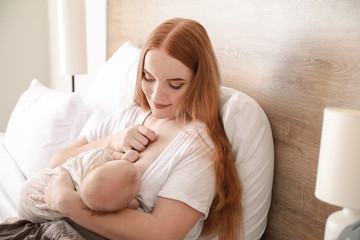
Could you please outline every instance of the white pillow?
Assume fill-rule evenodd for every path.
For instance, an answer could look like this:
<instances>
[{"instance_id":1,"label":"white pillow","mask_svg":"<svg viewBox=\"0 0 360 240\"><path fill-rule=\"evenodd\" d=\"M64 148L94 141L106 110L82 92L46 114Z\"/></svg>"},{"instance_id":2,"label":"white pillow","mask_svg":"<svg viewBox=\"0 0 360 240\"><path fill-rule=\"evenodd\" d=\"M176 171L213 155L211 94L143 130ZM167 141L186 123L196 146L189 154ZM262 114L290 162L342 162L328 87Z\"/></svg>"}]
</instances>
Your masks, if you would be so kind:
<instances>
[{"instance_id":1,"label":"white pillow","mask_svg":"<svg viewBox=\"0 0 360 240\"><path fill-rule=\"evenodd\" d=\"M109 115L102 109L100 108L96 108L98 109L94 110L86 122L85 126L82 129L79 135L79 138L85 136L89 133L89 131L101 124Z\"/></svg>"},{"instance_id":2,"label":"white pillow","mask_svg":"<svg viewBox=\"0 0 360 240\"><path fill-rule=\"evenodd\" d=\"M37 80L33 79L28 90L23 93L20 98L12 113L7 127L5 139L5 146L10 154L13 156L26 178L32 175L39 170L48 166L50 160L54 153L72 143L77 137L86 120L86 116L84 104L79 94L75 93L65 93L56 91L45 87Z\"/></svg>"},{"instance_id":3,"label":"white pillow","mask_svg":"<svg viewBox=\"0 0 360 240\"><path fill-rule=\"evenodd\" d=\"M129 41L125 42L101 68L95 78L93 83L85 97L85 101L88 108L92 111L99 108L103 109L108 114L112 113L125 106L129 105L133 100L137 73L137 69L141 50L131 45Z\"/></svg>"},{"instance_id":4,"label":"white pillow","mask_svg":"<svg viewBox=\"0 0 360 240\"><path fill-rule=\"evenodd\" d=\"M141 49L134 47L128 40L118 49L108 61L104 63L99 72L96 76L93 83L85 97L86 105L90 116L79 136L80 137L85 136L89 130L95 127L113 113L120 109L133 103L136 81L138 64L140 56Z\"/></svg>"},{"instance_id":5,"label":"white pillow","mask_svg":"<svg viewBox=\"0 0 360 240\"><path fill-rule=\"evenodd\" d=\"M274 150L272 134L269 122L264 112L254 99L239 91L226 87L221 87L220 115L222 119L226 133L232 146L235 161L242 184L244 192L242 202L244 213L244 239L249 240L260 239L265 230L267 221L267 215L270 207L274 168Z\"/></svg>"}]
</instances>

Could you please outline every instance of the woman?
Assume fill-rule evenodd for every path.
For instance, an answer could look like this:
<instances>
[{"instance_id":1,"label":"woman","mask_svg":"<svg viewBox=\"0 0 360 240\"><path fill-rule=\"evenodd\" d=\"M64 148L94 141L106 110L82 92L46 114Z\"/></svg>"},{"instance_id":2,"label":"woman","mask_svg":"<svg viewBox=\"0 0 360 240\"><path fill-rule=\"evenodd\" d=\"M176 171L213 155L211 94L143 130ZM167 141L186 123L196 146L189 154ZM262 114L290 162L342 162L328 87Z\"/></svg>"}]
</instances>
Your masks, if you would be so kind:
<instances>
[{"instance_id":1,"label":"woman","mask_svg":"<svg viewBox=\"0 0 360 240\"><path fill-rule=\"evenodd\" d=\"M121 153L133 148L140 152L140 158L135 164L144 171L143 184L138 197L144 211L126 209L113 215L93 216L83 208L78 193L73 190L71 182L65 171L61 171L60 177L48 181L47 187L35 186L43 194L32 196L39 203L37 208L58 211L84 227L110 239L197 239L199 235L205 236L218 235L220 240L238 239L241 223L241 199L242 189L232 157L231 147L220 120L218 112L220 96L219 90L220 76L215 55L206 31L200 24L192 20L176 18L164 22L152 32L142 51L139 66L135 98L135 105L123 110L111 117L87 136L80 139L54 156L51 163L52 167L60 165L68 158L95 147L104 146L112 151Z\"/></svg>"}]
</instances>

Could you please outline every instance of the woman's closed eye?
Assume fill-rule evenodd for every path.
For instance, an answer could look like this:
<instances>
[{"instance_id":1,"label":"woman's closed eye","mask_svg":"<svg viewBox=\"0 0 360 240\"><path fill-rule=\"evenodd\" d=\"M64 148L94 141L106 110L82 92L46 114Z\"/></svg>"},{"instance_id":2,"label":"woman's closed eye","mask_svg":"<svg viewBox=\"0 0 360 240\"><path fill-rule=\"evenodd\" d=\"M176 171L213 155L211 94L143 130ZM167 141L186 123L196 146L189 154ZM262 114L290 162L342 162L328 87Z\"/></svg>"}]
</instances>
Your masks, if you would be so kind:
<instances>
[{"instance_id":1,"label":"woman's closed eye","mask_svg":"<svg viewBox=\"0 0 360 240\"><path fill-rule=\"evenodd\" d=\"M185 83L185 80L182 78L170 78L166 80L169 87L175 90L177 90L181 88ZM149 72L144 69L143 72L143 80L145 80L147 82L155 82L156 80Z\"/></svg>"},{"instance_id":2,"label":"woman's closed eye","mask_svg":"<svg viewBox=\"0 0 360 240\"><path fill-rule=\"evenodd\" d=\"M185 83L174 82L176 83L169 82L169 86L174 89L180 89L184 84Z\"/></svg>"},{"instance_id":3,"label":"woman's closed eye","mask_svg":"<svg viewBox=\"0 0 360 240\"><path fill-rule=\"evenodd\" d=\"M146 75L144 75L144 80L150 82L154 81L154 79L150 77L146 77Z\"/></svg>"}]
</instances>

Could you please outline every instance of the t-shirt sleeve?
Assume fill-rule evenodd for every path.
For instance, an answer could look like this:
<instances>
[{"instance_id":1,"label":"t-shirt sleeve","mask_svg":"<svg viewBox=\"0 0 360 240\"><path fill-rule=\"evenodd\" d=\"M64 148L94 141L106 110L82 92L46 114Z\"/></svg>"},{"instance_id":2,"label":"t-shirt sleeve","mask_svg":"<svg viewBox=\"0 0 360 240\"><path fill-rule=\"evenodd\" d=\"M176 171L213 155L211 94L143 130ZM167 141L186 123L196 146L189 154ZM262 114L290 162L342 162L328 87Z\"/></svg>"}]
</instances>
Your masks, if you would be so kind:
<instances>
[{"instance_id":1,"label":"t-shirt sleeve","mask_svg":"<svg viewBox=\"0 0 360 240\"><path fill-rule=\"evenodd\" d=\"M86 135L87 141L90 143L102 138L106 136L110 135L111 126L114 124L114 116L111 116L109 117L99 125L96 127L90 130Z\"/></svg>"},{"instance_id":2,"label":"t-shirt sleeve","mask_svg":"<svg viewBox=\"0 0 360 240\"><path fill-rule=\"evenodd\" d=\"M213 155L208 146L204 143L202 147L194 145L190 147L192 149L187 149L187 156L173 169L166 182L158 194L159 197L163 197L180 201L188 205L203 214L201 219L203 220L207 218L211 205L215 195L215 181L214 166L212 159Z\"/></svg>"},{"instance_id":3,"label":"t-shirt sleeve","mask_svg":"<svg viewBox=\"0 0 360 240\"><path fill-rule=\"evenodd\" d=\"M106 119L100 124L96 127L90 130L86 135L87 141L90 143L105 137L113 134L122 129L126 128L128 126L125 124L129 123L128 117L130 111L131 113L131 109L132 108L128 107L123 109L122 109L115 113L110 116Z\"/></svg>"}]
</instances>

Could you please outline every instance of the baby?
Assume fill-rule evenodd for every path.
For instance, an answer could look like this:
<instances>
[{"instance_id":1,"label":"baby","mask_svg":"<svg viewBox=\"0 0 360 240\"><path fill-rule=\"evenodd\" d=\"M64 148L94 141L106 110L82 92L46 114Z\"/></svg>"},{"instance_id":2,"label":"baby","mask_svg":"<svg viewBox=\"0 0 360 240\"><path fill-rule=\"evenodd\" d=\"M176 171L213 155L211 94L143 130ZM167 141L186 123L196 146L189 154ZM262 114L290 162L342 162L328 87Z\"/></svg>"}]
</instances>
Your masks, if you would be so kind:
<instances>
[{"instance_id":1,"label":"baby","mask_svg":"<svg viewBox=\"0 0 360 240\"><path fill-rule=\"evenodd\" d=\"M104 148L97 148L80 154L76 157L70 158L62 165L69 173L73 181L75 189L78 191L85 207L94 214L102 214L113 213L127 207L136 209L139 205L138 201L134 198L140 189L141 183L141 176L139 170L131 163L138 159L138 153L132 150L123 154L120 160L114 160L113 156ZM54 169L43 169L26 181L22 189L18 205L18 215L20 219L25 219L35 223L53 220L63 216L57 212L40 210L35 207L36 203L34 200L30 199L30 195L35 191L32 187L33 183L44 184L41 179L41 174L56 175L56 168Z\"/></svg>"}]
</instances>

